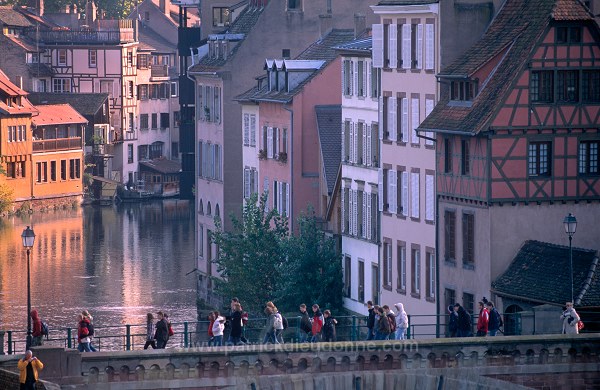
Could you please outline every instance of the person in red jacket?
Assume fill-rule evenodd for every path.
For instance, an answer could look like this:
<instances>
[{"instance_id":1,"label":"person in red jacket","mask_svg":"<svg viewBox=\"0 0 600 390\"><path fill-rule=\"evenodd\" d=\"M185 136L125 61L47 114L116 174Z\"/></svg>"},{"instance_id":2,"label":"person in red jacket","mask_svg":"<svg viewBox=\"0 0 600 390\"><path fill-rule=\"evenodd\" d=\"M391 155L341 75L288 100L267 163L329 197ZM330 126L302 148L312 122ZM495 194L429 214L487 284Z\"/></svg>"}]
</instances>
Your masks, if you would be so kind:
<instances>
[{"instance_id":1,"label":"person in red jacket","mask_svg":"<svg viewBox=\"0 0 600 390\"><path fill-rule=\"evenodd\" d=\"M477 323L477 331L476 336L481 337L486 336L488 331L489 316L489 312L487 308L485 307L484 303L480 301L478 304L479 308L479 315Z\"/></svg>"},{"instance_id":2,"label":"person in red jacket","mask_svg":"<svg viewBox=\"0 0 600 390\"><path fill-rule=\"evenodd\" d=\"M32 321L32 342L31 346L41 346L43 343L42 325L42 321L38 314L38 310L33 309L30 314Z\"/></svg>"},{"instance_id":3,"label":"person in red jacket","mask_svg":"<svg viewBox=\"0 0 600 390\"><path fill-rule=\"evenodd\" d=\"M209 336L208 346L212 346L214 341L214 334L212 329L215 321L214 313L212 311L208 316L209 323L208 328L208 338Z\"/></svg>"},{"instance_id":4,"label":"person in red jacket","mask_svg":"<svg viewBox=\"0 0 600 390\"><path fill-rule=\"evenodd\" d=\"M320 341L321 333L324 321L324 318L319 308L319 304L314 304L312 307L313 312L313 316L311 320L312 324L312 337L311 342L316 342Z\"/></svg>"}]
</instances>

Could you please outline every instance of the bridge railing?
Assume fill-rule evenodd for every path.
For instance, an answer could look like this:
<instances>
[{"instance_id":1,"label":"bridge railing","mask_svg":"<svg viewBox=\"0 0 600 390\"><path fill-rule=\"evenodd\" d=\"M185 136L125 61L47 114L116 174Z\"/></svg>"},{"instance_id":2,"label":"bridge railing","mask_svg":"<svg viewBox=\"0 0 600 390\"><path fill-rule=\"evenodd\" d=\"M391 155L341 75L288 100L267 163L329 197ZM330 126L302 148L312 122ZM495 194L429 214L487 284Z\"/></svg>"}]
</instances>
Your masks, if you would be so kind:
<instances>
[{"instance_id":1,"label":"bridge railing","mask_svg":"<svg viewBox=\"0 0 600 390\"><path fill-rule=\"evenodd\" d=\"M122 351L143 349L147 339L146 332L146 324L131 324L111 326L100 326L96 324L92 344L98 350ZM172 323L174 334L170 338L166 348L173 347L183 348L208 345L209 340L208 331L209 321L185 321ZM409 315L409 326L406 337L423 339L441 337L449 337L447 324L448 320L448 315ZM352 341L365 340L368 332L366 316L337 316L336 341ZM44 345L57 346L67 348L78 348L77 328L50 328L49 337L43 339ZM22 353L25 349L26 331L0 331L0 354ZM259 344L263 342L267 318L250 318L243 330L243 336L250 344ZM512 335L521 335L521 313L503 313L504 326L499 334ZM300 316L287 316L288 328L283 331L284 342L298 342L300 338ZM585 327L581 333L594 332L600 330L600 312L584 314ZM476 334L477 315L472 315L472 333ZM229 335L230 329L227 323L224 335L224 343Z\"/></svg>"}]
</instances>

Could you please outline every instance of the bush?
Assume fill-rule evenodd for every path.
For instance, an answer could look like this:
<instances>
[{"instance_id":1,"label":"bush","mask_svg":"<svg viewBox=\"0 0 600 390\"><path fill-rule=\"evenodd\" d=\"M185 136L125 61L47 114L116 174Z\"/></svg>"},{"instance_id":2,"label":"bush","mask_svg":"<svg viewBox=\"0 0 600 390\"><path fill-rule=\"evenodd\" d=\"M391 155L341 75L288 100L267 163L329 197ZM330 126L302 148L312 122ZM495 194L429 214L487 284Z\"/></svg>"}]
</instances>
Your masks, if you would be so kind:
<instances>
[{"instance_id":1,"label":"bush","mask_svg":"<svg viewBox=\"0 0 600 390\"><path fill-rule=\"evenodd\" d=\"M8 185L4 183L0 183L0 213L4 213L8 211L14 201L14 190Z\"/></svg>"}]
</instances>

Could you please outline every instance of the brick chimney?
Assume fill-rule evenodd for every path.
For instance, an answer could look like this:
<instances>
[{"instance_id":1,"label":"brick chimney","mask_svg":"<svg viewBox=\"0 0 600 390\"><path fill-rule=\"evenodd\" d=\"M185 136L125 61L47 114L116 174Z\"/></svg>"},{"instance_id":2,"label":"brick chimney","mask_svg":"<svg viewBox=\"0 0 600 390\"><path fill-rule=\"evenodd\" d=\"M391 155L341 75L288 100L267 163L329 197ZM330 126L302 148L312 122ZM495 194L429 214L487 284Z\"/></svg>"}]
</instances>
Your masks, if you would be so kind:
<instances>
[{"instance_id":1,"label":"brick chimney","mask_svg":"<svg viewBox=\"0 0 600 390\"><path fill-rule=\"evenodd\" d=\"M39 16L43 16L44 12L44 0L31 0L27 2L28 7L32 8L37 15Z\"/></svg>"},{"instance_id":2,"label":"brick chimney","mask_svg":"<svg viewBox=\"0 0 600 390\"><path fill-rule=\"evenodd\" d=\"M362 14L354 14L354 37L356 38L363 33L366 29L366 16Z\"/></svg>"},{"instance_id":3,"label":"brick chimney","mask_svg":"<svg viewBox=\"0 0 600 390\"><path fill-rule=\"evenodd\" d=\"M320 31L320 37L323 38L332 30L332 24L333 26L332 18L332 14L328 14L324 15L319 15Z\"/></svg>"},{"instance_id":4,"label":"brick chimney","mask_svg":"<svg viewBox=\"0 0 600 390\"><path fill-rule=\"evenodd\" d=\"M159 0L159 8L163 14L167 15L168 16L170 15L170 0ZM167 3L168 1L169 3Z\"/></svg>"}]
</instances>

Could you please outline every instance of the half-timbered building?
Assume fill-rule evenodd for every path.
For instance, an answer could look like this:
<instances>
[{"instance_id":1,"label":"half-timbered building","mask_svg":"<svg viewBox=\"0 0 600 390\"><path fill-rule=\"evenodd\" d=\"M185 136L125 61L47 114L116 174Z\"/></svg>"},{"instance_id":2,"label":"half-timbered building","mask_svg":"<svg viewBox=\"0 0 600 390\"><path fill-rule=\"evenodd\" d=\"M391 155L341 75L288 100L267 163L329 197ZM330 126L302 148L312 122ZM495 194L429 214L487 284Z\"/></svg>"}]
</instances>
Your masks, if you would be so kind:
<instances>
[{"instance_id":1,"label":"half-timbered building","mask_svg":"<svg viewBox=\"0 0 600 390\"><path fill-rule=\"evenodd\" d=\"M563 217L572 212L580 222L572 243L579 247L600 249L596 222L600 216L600 173L598 166L600 107L600 31L590 11L579 0L507 0L483 37L468 52L439 73L443 96L431 114L419 127L419 133L436 132L437 201L440 266L440 284L447 299L467 293L478 299L490 296L490 283L503 273L526 240L537 240L564 245L569 240L563 229ZM569 269L564 269L565 278L569 277Z\"/></svg>"}]
</instances>

